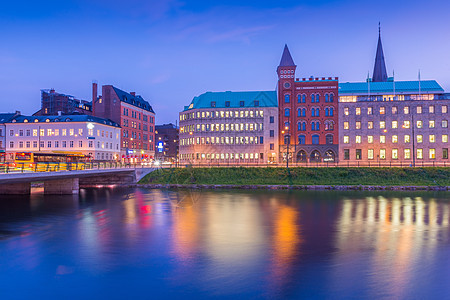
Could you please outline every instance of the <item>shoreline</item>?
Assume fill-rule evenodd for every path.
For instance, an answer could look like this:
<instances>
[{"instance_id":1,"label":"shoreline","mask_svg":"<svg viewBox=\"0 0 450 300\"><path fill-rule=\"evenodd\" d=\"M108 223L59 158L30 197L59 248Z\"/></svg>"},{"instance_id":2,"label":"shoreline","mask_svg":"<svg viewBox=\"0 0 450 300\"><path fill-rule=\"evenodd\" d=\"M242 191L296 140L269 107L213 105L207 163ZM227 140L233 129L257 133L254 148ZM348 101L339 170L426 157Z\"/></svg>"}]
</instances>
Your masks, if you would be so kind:
<instances>
[{"instance_id":1,"label":"shoreline","mask_svg":"<svg viewBox=\"0 0 450 300\"><path fill-rule=\"evenodd\" d=\"M168 189L179 188L202 189L243 189L247 190L252 189L285 190L335 190L339 191L354 190L356 191L361 190L371 190L376 191L380 190L401 191L450 191L450 186L392 186L370 185L241 185L219 184L212 185L212 184L137 184L127 184L122 186L131 187L136 187L152 189Z\"/></svg>"}]
</instances>

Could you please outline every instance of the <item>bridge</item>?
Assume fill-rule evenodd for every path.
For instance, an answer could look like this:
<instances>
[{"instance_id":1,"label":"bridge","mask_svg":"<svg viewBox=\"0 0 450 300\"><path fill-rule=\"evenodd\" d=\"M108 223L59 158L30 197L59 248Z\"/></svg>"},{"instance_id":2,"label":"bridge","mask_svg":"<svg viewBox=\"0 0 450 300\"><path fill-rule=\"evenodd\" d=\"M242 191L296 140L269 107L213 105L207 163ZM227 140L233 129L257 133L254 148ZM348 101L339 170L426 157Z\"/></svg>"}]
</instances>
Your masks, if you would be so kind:
<instances>
[{"instance_id":1,"label":"bridge","mask_svg":"<svg viewBox=\"0 0 450 300\"><path fill-rule=\"evenodd\" d=\"M119 168L97 169L91 169L68 171L38 172L32 172L8 173L0 174L0 194L18 194L25 195L31 193L31 183L43 182L44 186L44 194L78 194L80 188L109 185L114 185L132 183L136 183L146 175L157 169L152 167L136 167L134 168Z\"/></svg>"}]
</instances>

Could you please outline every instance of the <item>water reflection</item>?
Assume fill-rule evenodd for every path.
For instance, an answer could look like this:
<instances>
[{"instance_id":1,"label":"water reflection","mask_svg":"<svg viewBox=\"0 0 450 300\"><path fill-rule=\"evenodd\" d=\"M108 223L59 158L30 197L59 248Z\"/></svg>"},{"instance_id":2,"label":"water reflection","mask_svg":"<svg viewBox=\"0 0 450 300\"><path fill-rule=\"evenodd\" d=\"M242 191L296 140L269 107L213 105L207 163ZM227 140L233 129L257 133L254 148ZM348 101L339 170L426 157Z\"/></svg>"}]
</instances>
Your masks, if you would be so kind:
<instances>
[{"instance_id":1,"label":"water reflection","mask_svg":"<svg viewBox=\"0 0 450 300\"><path fill-rule=\"evenodd\" d=\"M331 298L418 298L432 298L450 293L447 274L450 264L449 193L306 192L150 190L133 190L104 189L100 190L83 190L79 197L34 195L26 198L4 197L0 203L0 291L21 298L28 298L32 289L35 297L52 297L63 294L66 289L74 290L69 298L89 297L141 298L151 292L153 298L208 298ZM27 282L27 288L21 288L21 282ZM72 289L80 284L84 289ZM44 284L48 289L39 289Z\"/></svg>"}]
</instances>

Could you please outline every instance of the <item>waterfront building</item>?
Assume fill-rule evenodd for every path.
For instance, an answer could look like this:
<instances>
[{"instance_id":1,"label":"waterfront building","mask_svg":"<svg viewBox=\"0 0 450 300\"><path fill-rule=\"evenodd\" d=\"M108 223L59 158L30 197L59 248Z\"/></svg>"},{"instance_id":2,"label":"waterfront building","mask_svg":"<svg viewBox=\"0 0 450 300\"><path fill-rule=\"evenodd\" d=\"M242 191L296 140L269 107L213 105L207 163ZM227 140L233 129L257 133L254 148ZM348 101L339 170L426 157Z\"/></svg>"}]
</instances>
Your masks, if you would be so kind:
<instances>
[{"instance_id":1,"label":"waterfront building","mask_svg":"<svg viewBox=\"0 0 450 300\"><path fill-rule=\"evenodd\" d=\"M235 92L208 92L194 98L188 106L179 114L180 122L180 136L179 155L181 164L258 164L277 163L278 141L276 134L278 130L278 113L276 91L257 91Z\"/></svg>"},{"instance_id":2,"label":"waterfront building","mask_svg":"<svg viewBox=\"0 0 450 300\"><path fill-rule=\"evenodd\" d=\"M170 124L156 125L155 128L156 145L155 154L155 160L162 162L178 163L179 141L179 129L175 124L169 123Z\"/></svg>"},{"instance_id":3,"label":"waterfront building","mask_svg":"<svg viewBox=\"0 0 450 300\"><path fill-rule=\"evenodd\" d=\"M339 96L339 110L340 114L339 135L340 161L353 165L400 165L404 166L415 165L438 165L448 164L448 126L450 99L450 94L446 94L441 86L434 80L421 80L413 81L395 81L393 77L387 76L380 34L379 36L373 76L364 82L340 83Z\"/></svg>"},{"instance_id":4,"label":"waterfront building","mask_svg":"<svg viewBox=\"0 0 450 300\"><path fill-rule=\"evenodd\" d=\"M6 148L6 123L10 122L13 118L21 114L18 110L14 113L0 113L0 163L7 161ZM9 157L8 160L9 162Z\"/></svg>"},{"instance_id":5,"label":"waterfront building","mask_svg":"<svg viewBox=\"0 0 450 300\"><path fill-rule=\"evenodd\" d=\"M154 159L155 151L155 134L154 130L155 122L155 114L151 105L140 96L133 92L128 93L111 85L102 85L102 96L97 96L97 83L93 83L93 114L98 117L109 119L121 125L122 129L121 140L120 144L122 161L134 163L149 162Z\"/></svg>"},{"instance_id":6,"label":"waterfront building","mask_svg":"<svg viewBox=\"0 0 450 300\"><path fill-rule=\"evenodd\" d=\"M286 161L298 163L315 162L337 162L338 155L338 77L319 77L295 78L296 66L286 44L277 70L278 80L278 89L279 124L278 133L280 162Z\"/></svg>"},{"instance_id":7,"label":"waterfront building","mask_svg":"<svg viewBox=\"0 0 450 300\"><path fill-rule=\"evenodd\" d=\"M11 157L17 152L62 153L79 154L90 156L93 161L110 161L119 159L120 149L119 145L120 141L120 125L112 120L85 115L38 116L27 116L19 115L14 117L6 123L6 151Z\"/></svg>"},{"instance_id":8,"label":"waterfront building","mask_svg":"<svg viewBox=\"0 0 450 300\"><path fill-rule=\"evenodd\" d=\"M37 116L46 116L62 114L68 115L73 114L92 115L92 103L88 101L84 100L77 99L73 96L60 93L58 93L53 89L42 89L41 92L41 109L32 115Z\"/></svg>"}]
</instances>

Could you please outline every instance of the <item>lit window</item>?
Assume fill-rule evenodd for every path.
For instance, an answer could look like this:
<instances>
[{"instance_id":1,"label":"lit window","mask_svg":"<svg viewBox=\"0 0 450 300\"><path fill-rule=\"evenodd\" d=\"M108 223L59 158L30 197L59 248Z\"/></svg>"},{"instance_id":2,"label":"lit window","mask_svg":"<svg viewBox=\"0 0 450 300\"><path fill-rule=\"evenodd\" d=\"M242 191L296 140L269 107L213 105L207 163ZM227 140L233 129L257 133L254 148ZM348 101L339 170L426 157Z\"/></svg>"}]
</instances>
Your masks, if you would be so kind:
<instances>
[{"instance_id":1,"label":"lit window","mask_svg":"<svg viewBox=\"0 0 450 300\"><path fill-rule=\"evenodd\" d=\"M379 111L380 113L380 115L384 115L385 113L385 107L380 107Z\"/></svg>"},{"instance_id":2,"label":"lit window","mask_svg":"<svg viewBox=\"0 0 450 300\"><path fill-rule=\"evenodd\" d=\"M404 121L403 124L403 128L410 128L410 121Z\"/></svg>"},{"instance_id":3,"label":"lit window","mask_svg":"<svg viewBox=\"0 0 450 300\"><path fill-rule=\"evenodd\" d=\"M409 143L410 141L410 136L409 135L405 135L404 137L404 141L405 143Z\"/></svg>"},{"instance_id":4,"label":"lit window","mask_svg":"<svg viewBox=\"0 0 450 300\"><path fill-rule=\"evenodd\" d=\"M411 150L409 149L404 149L404 158L406 159L410 159L411 157Z\"/></svg>"},{"instance_id":5,"label":"lit window","mask_svg":"<svg viewBox=\"0 0 450 300\"><path fill-rule=\"evenodd\" d=\"M344 109L344 115L348 116L349 114L349 109L350 108L346 107Z\"/></svg>"},{"instance_id":6,"label":"lit window","mask_svg":"<svg viewBox=\"0 0 450 300\"><path fill-rule=\"evenodd\" d=\"M349 122L344 122L344 129L347 130L349 129Z\"/></svg>"},{"instance_id":7,"label":"lit window","mask_svg":"<svg viewBox=\"0 0 450 300\"><path fill-rule=\"evenodd\" d=\"M380 138L380 143L385 143L386 141L386 137L383 135L381 135Z\"/></svg>"},{"instance_id":8,"label":"lit window","mask_svg":"<svg viewBox=\"0 0 450 300\"><path fill-rule=\"evenodd\" d=\"M442 125L441 123L442 128L447 128L448 126L448 121L446 120L442 120Z\"/></svg>"},{"instance_id":9,"label":"lit window","mask_svg":"<svg viewBox=\"0 0 450 300\"><path fill-rule=\"evenodd\" d=\"M398 159L398 149L392 149L392 159Z\"/></svg>"},{"instance_id":10,"label":"lit window","mask_svg":"<svg viewBox=\"0 0 450 300\"><path fill-rule=\"evenodd\" d=\"M386 159L386 149L380 149L380 159Z\"/></svg>"},{"instance_id":11,"label":"lit window","mask_svg":"<svg viewBox=\"0 0 450 300\"><path fill-rule=\"evenodd\" d=\"M343 139L344 144L348 144L349 142L349 136L344 136Z\"/></svg>"},{"instance_id":12,"label":"lit window","mask_svg":"<svg viewBox=\"0 0 450 300\"><path fill-rule=\"evenodd\" d=\"M373 108L372 107L368 107L367 113L368 115L372 115L373 113Z\"/></svg>"},{"instance_id":13,"label":"lit window","mask_svg":"<svg viewBox=\"0 0 450 300\"><path fill-rule=\"evenodd\" d=\"M361 108L360 107L356 107L356 115L361 115Z\"/></svg>"},{"instance_id":14,"label":"lit window","mask_svg":"<svg viewBox=\"0 0 450 300\"><path fill-rule=\"evenodd\" d=\"M373 121L369 121L368 124L368 129L373 129Z\"/></svg>"},{"instance_id":15,"label":"lit window","mask_svg":"<svg viewBox=\"0 0 450 300\"><path fill-rule=\"evenodd\" d=\"M373 136L368 136L368 143L373 143Z\"/></svg>"},{"instance_id":16,"label":"lit window","mask_svg":"<svg viewBox=\"0 0 450 300\"><path fill-rule=\"evenodd\" d=\"M417 159L423 159L423 149L417 149L417 153L416 155Z\"/></svg>"},{"instance_id":17,"label":"lit window","mask_svg":"<svg viewBox=\"0 0 450 300\"><path fill-rule=\"evenodd\" d=\"M392 143L397 143L398 141L398 136L397 135L393 135L392 138Z\"/></svg>"},{"instance_id":18,"label":"lit window","mask_svg":"<svg viewBox=\"0 0 450 300\"><path fill-rule=\"evenodd\" d=\"M355 129L356 128L357 129L361 129L361 122L360 121L356 121Z\"/></svg>"},{"instance_id":19,"label":"lit window","mask_svg":"<svg viewBox=\"0 0 450 300\"><path fill-rule=\"evenodd\" d=\"M443 113L447 113L448 109L449 108L445 105L442 105L441 108L441 112Z\"/></svg>"},{"instance_id":20,"label":"lit window","mask_svg":"<svg viewBox=\"0 0 450 300\"><path fill-rule=\"evenodd\" d=\"M392 128L394 129L398 128L398 121L392 121Z\"/></svg>"},{"instance_id":21,"label":"lit window","mask_svg":"<svg viewBox=\"0 0 450 300\"><path fill-rule=\"evenodd\" d=\"M404 114L409 114L409 106L405 106L403 110L404 112Z\"/></svg>"},{"instance_id":22,"label":"lit window","mask_svg":"<svg viewBox=\"0 0 450 300\"><path fill-rule=\"evenodd\" d=\"M417 143L422 143L423 141L423 136L421 135L417 135Z\"/></svg>"},{"instance_id":23,"label":"lit window","mask_svg":"<svg viewBox=\"0 0 450 300\"><path fill-rule=\"evenodd\" d=\"M435 141L435 135L429 135L429 141L430 143L434 143Z\"/></svg>"},{"instance_id":24,"label":"lit window","mask_svg":"<svg viewBox=\"0 0 450 300\"><path fill-rule=\"evenodd\" d=\"M416 109L417 114L421 114L422 112L422 107L421 106L417 106Z\"/></svg>"},{"instance_id":25,"label":"lit window","mask_svg":"<svg viewBox=\"0 0 450 300\"><path fill-rule=\"evenodd\" d=\"M432 114L434 113L434 107L435 106L431 105L429 107L429 113Z\"/></svg>"},{"instance_id":26,"label":"lit window","mask_svg":"<svg viewBox=\"0 0 450 300\"><path fill-rule=\"evenodd\" d=\"M418 128L422 128L423 126L423 122L421 121L417 121L416 124L417 129Z\"/></svg>"},{"instance_id":27,"label":"lit window","mask_svg":"<svg viewBox=\"0 0 450 300\"><path fill-rule=\"evenodd\" d=\"M355 142L359 144L360 142L361 144L361 136L356 136L356 138Z\"/></svg>"},{"instance_id":28,"label":"lit window","mask_svg":"<svg viewBox=\"0 0 450 300\"><path fill-rule=\"evenodd\" d=\"M395 106L393 106L392 109L392 114L397 114L398 108Z\"/></svg>"},{"instance_id":29,"label":"lit window","mask_svg":"<svg viewBox=\"0 0 450 300\"><path fill-rule=\"evenodd\" d=\"M380 127L380 129L382 129L386 128L385 121L380 121L379 125Z\"/></svg>"},{"instance_id":30,"label":"lit window","mask_svg":"<svg viewBox=\"0 0 450 300\"><path fill-rule=\"evenodd\" d=\"M372 149L368 149L368 159L373 159L374 157L374 150Z\"/></svg>"},{"instance_id":31,"label":"lit window","mask_svg":"<svg viewBox=\"0 0 450 300\"><path fill-rule=\"evenodd\" d=\"M430 120L429 123L429 128L435 128L435 121L434 120Z\"/></svg>"},{"instance_id":32,"label":"lit window","mask_svg":"<svg viewBox=\"0 0 450 300\"><path fill-rule=\"evenodd\" d=\"M446 134L442 135L442 141L443 143L447 143L448 141L448 136L449 135Z\"/></svg>"},{"instance_id":33,"label":"lit window","mask_svg":"<svg viewBox=\"0 0 450 300\"><path fill-rule=\"evenodd\" d=\"M429 150L429 158L431 159L435 159L435 150L436 149L432 148L430 149Z\"/></svg>"}]
</instances>

